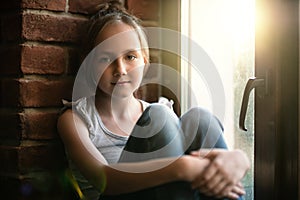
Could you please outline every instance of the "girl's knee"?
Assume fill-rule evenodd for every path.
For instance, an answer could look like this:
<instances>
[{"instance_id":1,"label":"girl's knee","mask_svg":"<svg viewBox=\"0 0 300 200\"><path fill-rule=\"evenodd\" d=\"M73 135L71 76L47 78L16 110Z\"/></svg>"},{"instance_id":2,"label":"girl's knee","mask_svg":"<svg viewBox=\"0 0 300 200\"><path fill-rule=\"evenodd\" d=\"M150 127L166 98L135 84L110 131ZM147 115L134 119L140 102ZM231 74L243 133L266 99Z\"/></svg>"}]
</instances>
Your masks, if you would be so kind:
<instances>
[{"instance_id":1,"label":"girl's knee","mask_svg":"<svg viewBox=\"0 0 300 200\"><path fill-rule=\"evenodd\" d=\"M183 139L181 130L180 125L180 120L176 115L171 109L164 105L156 104L151 104L144 112L134 128L130 136L122 154L119 161L126 161L126 162L147 160L155 158L170 157L179 156L184 153L183 144Z\"/></svg>"},{"instance_id":2,"label":"girl's knee","mask_svg":"<svg viewBox=\"0 0 300 200\"><path fill-rule=\"evenodd\" d=\"M197 128L199 128L204 131L212 127L216 128L222 132L223 132L223 127L219 120L218 120L216 116L215 116L208 110L201 107L194 107L190 109L181 117L183 118L181 118L183 125L183 126L187 123L190 127L192 124L193 128L199 127Z\"/></svg>"},{"instance_id":3,"label":"girl's knee","mask_svg":"<svg viewBox=\"0 0 300 200\"><path fill-rule=\"evenodd\" d=\"M186 146L189 146L193 150L201 148L212 148L210 147L226 148L226 144L223 138L223 127L219 120L209 111L203 108L199 107L194 107L182 116L182 127L186 140Z\"/></svg>"},{"instance_id":4,"label":"girl's knee","mask_svg":"<svg viewBox=\"0 0 300 200\"><path fill-rule=\"evenodd\" d=\"M206 121L212 118L213 116L211 112L206 109L205 109L201 107L194 107L190 109L182 116L182 119L185 119L186 118L190 120L194 120L193 119L197 121L197 122L201 121L203 121L201 122Z\"/></svg>"},{"instance_id":5,"label":"girl's knee","mask_svg":"<svg viewBox=\"0 0 300 200\"><path fill-rule=\"evenodd\" d=\"M159 123L160 122L165 122L177 124L179 123L179 120L175 113L169 108L166 106L158 103L154 103L154 104L149 105L145 110L140 118L137 123L137 125L141 126L145 126L155 122L155 124Z\"/></svg>"}]
</instances>

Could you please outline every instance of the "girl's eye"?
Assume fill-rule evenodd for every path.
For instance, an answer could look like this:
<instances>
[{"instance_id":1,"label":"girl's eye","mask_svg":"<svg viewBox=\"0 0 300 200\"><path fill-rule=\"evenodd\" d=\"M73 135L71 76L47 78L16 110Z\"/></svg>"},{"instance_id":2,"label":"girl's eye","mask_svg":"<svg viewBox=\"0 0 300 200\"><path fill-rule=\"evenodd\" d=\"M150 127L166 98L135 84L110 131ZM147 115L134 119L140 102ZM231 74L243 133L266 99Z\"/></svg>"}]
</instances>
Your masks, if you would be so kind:
<instances>
[{"instance_id":1,"label":"girl's eye","mask_svg":"<svg viewBox=\"0 0 300 200\"><path fill-rule=\"evenodd\" d=\"M131 60L129 61L134 60L137 58L135 55L134 55L128 55L126 56L127 60Z\"/></svg>"},{"instance_id":2,"label":"girl's eye","mask_svg":"<svg viewBox=\"0 0 300 200\"><path fill-rule=\"evenodd\" d=\"M100 63L107 63L111 62L111 59L108 57L101 57L99 60Z\"/></svg>"}]
</instances>

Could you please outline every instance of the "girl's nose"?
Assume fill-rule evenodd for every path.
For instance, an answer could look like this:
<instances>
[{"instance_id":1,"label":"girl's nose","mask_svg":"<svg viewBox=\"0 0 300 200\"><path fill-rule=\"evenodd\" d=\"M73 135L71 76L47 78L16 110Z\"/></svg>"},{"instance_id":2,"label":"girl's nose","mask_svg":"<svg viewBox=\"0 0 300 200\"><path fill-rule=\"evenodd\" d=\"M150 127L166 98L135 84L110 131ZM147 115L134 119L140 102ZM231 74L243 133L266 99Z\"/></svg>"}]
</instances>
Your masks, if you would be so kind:
<instances>
[{"instance_id":1,"label":"girl's nose","mask_svg":"<svg viewBox=\"0 0 300 200\"><path fill-rule=\"evenodd\" d=\"M119 59L119 58L115 60L115 67L114 74L112 75L116 76L120 76L127 75L127 73L126 64L121 60L123 59Z\"/></svg>"}]
</instances>

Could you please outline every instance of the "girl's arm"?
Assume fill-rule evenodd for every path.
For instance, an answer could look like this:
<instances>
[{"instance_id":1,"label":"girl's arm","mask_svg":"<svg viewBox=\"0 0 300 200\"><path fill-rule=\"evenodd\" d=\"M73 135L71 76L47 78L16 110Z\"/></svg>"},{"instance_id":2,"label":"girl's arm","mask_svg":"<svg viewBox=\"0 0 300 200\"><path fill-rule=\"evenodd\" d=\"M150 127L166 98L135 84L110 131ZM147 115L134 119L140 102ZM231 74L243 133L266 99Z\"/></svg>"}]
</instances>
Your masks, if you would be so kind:
<instances>
[{"instance_id":1,"label":"girl's arm","mask_svg":"<svg viewBox=\"0 0 300 200\"><path fill-rule=\"evenodd\" d=\"M179 158L170 158L150 160L145 162L127 163L120 163L112 165L109 165L103 156L91 142L87 128L83 121L74 113L70 110L66 110L60 117L58 121L58 130L70 157L81 172L90 182L96 188L103 193L113 195L132 192L170 182L182 180L185 181L192 181L195 177L199 176L204 169L210 162L208 159L200 159L194 156L183 156ZM164 166L160 168L156 166Z\"/></svg>"}]
</instances>

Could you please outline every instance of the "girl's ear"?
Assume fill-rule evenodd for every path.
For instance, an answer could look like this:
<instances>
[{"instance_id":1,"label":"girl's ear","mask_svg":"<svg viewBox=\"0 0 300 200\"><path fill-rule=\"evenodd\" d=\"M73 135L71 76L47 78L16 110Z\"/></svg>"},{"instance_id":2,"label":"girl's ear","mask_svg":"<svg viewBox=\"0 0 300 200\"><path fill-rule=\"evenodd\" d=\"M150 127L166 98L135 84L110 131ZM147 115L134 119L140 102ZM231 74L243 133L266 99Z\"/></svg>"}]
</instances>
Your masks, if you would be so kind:
<instances>
[{"instance_id":1,"label":"girl's ear","mask_svg":"<svg viewBox=\"0 0 300 200\"><path fill-rule=\"evenodd\" d=\"M143 55L144 64L146 65L150 62L149 61L145 55Z\"/></svg>"},{"instance_id":2,"label":"girl's ear","mask_svg":"<svg viewBox=\"0 0 300 200\"><path fill-rule=\"evenodd\" d=\"M149 60L145 55L144 57L144 70L143 74L144 76L147 72L150 64Z\"/></svg>"}]
</instances>

